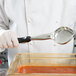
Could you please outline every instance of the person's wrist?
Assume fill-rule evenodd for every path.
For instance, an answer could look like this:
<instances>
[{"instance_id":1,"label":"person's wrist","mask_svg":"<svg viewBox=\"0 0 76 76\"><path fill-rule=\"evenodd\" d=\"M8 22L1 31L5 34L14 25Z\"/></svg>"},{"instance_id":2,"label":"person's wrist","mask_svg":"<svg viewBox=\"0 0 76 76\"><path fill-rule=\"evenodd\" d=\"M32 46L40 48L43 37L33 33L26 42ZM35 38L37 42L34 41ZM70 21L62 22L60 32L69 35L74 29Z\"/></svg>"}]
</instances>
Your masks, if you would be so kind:
<instances>
[{"instance_id":1,"label":"person's wrist","mask_svg":"<svg viewBox=\"0 0 76 76\"><path fill-rule=\"evenodd\" d=\"M14 31L10 30L0 30L0 48L14 48L18 47L19 43L18 42L17 37Z\"/></svg>"}]
</instances>

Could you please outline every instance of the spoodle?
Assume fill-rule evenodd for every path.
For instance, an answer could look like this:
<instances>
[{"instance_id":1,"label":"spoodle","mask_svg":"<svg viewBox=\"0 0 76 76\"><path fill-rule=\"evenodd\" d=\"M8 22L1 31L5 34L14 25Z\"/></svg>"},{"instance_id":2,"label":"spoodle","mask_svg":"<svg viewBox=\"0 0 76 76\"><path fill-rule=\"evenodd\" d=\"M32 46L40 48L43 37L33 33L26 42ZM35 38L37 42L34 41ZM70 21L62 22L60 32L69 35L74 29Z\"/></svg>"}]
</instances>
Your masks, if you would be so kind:
<instances>
[{"instance_id":1,"label":"spoodle","mask_svg":"<svg viewBox=\"0 0 76 76\"><path fill-rule=\"evenodd\" d=\"M29 42L33 40L46 40L51 39L55 41L57 43L63 45L61 44L65 44L69 42L74 36L74 31L71 29L67 27L61 27L57 29L56 28L55 32L46 34L44 34L37 36L33 37L29 36L18 38L19 43L24 43Z\"/></svg>"}]
</instances>

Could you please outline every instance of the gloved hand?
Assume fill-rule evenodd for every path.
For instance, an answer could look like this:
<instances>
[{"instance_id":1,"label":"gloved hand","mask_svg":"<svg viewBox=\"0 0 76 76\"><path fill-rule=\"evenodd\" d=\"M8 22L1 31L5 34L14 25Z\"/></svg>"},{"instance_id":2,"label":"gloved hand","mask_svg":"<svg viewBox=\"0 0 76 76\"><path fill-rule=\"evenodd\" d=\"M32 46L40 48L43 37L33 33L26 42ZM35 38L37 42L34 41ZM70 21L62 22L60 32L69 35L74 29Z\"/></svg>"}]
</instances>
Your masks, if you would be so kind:
<instances>
[{"instance_id":1,"label":"gloved hand","mask_svg":"<svg viewBox=\"0 0 76 76\"><path fill-rule=\"evenodd\" d=\"M19 43L18 42L17 37L14 31L8 30L0 30L0 48L13 48L18 47Z\"/></svg>"}]
</instances>

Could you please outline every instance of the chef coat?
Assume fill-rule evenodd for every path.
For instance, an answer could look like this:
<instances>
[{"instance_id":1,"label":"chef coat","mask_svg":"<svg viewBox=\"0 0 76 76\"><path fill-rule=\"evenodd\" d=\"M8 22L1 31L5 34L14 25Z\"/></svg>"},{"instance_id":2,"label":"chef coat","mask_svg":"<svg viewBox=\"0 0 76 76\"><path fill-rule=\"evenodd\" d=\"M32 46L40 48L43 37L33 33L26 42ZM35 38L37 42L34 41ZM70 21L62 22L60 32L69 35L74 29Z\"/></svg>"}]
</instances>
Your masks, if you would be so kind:
<instances>
[{"instance_id":1,"label":"chef coat","mask_svg":"<svg viewBox=\"0 0 76 76\"><path fill-rule=\"evenodd\" d=\"M17 37L34 36L35 36L39 35L53 32L58 28L62 26L66 26L71 28L72 30L75 25L76 19L76 0L0 0L0 29L11 30L15 31L17 35ZM60 45L55 42L56 41L50 40L36 41L32 41L28 43L23 44L19 44L19 47L17 48L8 48L8 58L9 64L16 53L72 53L73 51L73 38L70 42L64 45Z\"/></svg>"}]
</instances>

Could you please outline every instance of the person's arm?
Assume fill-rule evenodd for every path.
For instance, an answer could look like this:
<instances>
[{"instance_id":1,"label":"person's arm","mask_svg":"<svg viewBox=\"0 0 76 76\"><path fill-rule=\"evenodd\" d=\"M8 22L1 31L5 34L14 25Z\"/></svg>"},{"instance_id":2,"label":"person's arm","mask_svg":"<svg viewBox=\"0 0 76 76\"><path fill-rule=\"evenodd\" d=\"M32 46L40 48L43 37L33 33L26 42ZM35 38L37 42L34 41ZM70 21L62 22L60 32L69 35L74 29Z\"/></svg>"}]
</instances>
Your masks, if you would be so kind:
<instances>
[{"instance_id":1,"label":"person's arm","mask_svg":"<svg viewBox=\"0 0 76 76\"><path fill-rule=\"evenodd\" d=\"M0 30L5 29L5 30L9 29L9 20L5 12L4 7L4 0L0 0Z\"/></svg>"},{"instance_id":2,"label":"person's arm","mask_svg":"<svg viewBox=\"0 0 76 76\"><path fill-rule=\"evenodd\" d=\"M4 51L5 48L13 48L19 45L18 44L17 36L16 36L14 31L9 30L10 22L10 21L5 12L4 7L4 0L0 0L0 52ZM2 49L3 49L3 50L2 51Z\"/></svg>"}]
</instances>

